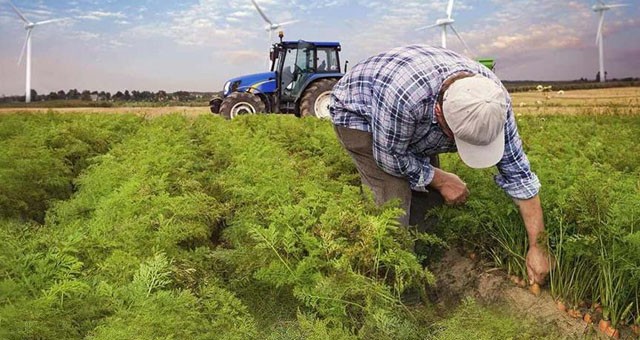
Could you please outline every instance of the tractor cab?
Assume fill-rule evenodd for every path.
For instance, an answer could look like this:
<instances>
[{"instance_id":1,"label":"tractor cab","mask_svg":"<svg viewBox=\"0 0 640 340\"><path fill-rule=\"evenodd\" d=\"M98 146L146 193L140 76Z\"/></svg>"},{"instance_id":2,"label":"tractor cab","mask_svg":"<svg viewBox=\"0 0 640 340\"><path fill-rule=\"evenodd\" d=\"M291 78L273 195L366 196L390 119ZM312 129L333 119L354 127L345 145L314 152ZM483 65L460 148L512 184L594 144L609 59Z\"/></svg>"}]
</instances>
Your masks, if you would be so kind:
<instances>
[{"instance_id":1,"label":"tractor cab","mask_svg":"<svg viewBox=\"0 0 640 340\"><path fill-rule=\"evenodd\" d=\"M309 42L301 40L297 41L284 41L273 45L273 49L271 53L272 69L276 74L277 90L277 96L281 104L281 111L286 112L295 112L302 95L310 84L320 79L337 79L342 76L339 57L340 44L336 42Z\"/></svg>"}]
</instances>

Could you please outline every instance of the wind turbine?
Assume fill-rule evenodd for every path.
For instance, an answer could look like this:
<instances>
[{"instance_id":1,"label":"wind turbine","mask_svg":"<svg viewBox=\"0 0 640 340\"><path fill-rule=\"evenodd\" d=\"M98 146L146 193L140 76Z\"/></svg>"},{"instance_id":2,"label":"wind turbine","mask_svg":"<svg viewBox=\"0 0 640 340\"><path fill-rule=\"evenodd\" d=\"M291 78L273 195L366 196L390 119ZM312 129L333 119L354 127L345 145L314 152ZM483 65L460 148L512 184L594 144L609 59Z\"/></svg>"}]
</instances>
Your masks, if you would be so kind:
<instances>
[{"instance_id":1,"label":"wind turbine","mask_svg":"<svg viewBox=\"0 0 640 340\"><path fill-rule=\"evenodd\" d=\"M24 23L24 27L27 32L25 42L22 49L18 62L20 64L24 55L26 49L26 65L25 102L28 103L31 101L31 39L32 31L34 27L54 22L65 20L64 18L60 19L53 19L36 22L32 22L26 18L24 14L19 10L18 10L12 2L9 2L11 6L15 12Z\"/></svg>"},{"instance_id":2,"label":"wind turbine","mask_svg":"<svg viewBox=\"0 0 640 340\"><path fill-rule=\"evenodd\" d=\"M465 42L456 30L453 25L455 21L452 17L453 4L454 0L449 0L448 5L446 10L447 18L438 19L435 24L430 25L422 27L415 29L418 31L439 26L442 28L441 35L441 39L442 47L445 48L447 47L447 27L451 28L451 29L455 34L463 45L467 52L471 51Z\"/></svg>"},{"instance_id":3,"label":"wind turbine","mask_svg":"<svg viewBox=\"0 0 640 340\"><path fill-rule=\"evenodd\" d=\"M255 0L251 0L254 6L266 23L265 29L268 33L269 35L269 44L271 44L273 32L277 30L283 26L298 22L300 20L293 20L280 23L273 23L265 14L258 5L256 1Z\"/></svg>"},{"instance_id":4,"label":"wind turbine","mask_svg":"<svg viewBox=\"0 0 640 340\"><path fill-rule=\"evenodd\" d=\"M598 44L599 52L599 68L600 82L605 82L605 76L603 54L603 35L604 15L606 11L612 8L628 6L627 4L614 4L606 5L602 0L598 0L596 4L592 7L593 11L599 14L599 22L597 34L596 39L596 44Z\"/></svg>"}]
</instances>

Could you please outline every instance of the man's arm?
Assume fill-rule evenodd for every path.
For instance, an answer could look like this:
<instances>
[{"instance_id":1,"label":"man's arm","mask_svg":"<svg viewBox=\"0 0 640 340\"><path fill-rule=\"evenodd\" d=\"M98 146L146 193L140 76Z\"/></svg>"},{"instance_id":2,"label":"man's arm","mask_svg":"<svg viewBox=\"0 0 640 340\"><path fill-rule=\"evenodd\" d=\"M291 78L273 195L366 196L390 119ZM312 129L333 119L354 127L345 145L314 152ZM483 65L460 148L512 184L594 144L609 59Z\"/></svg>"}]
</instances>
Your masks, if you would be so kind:
<instances>
[{"instance_id":1,"label":"man's arm","mask_svg":"<svg viewBox=\"0 0 640 340\"><path fill-rule=\"evenodd\" d=\"M550 259L544 244L539 242L544 230L543 212L538 194L540 187L540 183L536 175L531 171L529 162L524 152L521 140L518 133L513 111L510 106L505 127L505 153L501 161L497 164L500 174L495 177L497 184L511 196L518 207L528 235L529 247L526 259L527 271L530 283L543 283L544 279L549 271Z\"/></svg>"},{"instance_id":2,"label":"man's arm","mask_svg":"<svg viewBox=\"0 0 640 340\"><path fill-rule=\"evenodd\" d=\"M513 199L518 207L527 232L529 244L529 248L526 259L527 272L530 284L537 283L542 284L549 271L550 263L550 259L544 245L540 239L543 235L544 231L544 226L543 213L539 196L535 195L534 197L525 200Z\"/></svg>"}]
</instances>

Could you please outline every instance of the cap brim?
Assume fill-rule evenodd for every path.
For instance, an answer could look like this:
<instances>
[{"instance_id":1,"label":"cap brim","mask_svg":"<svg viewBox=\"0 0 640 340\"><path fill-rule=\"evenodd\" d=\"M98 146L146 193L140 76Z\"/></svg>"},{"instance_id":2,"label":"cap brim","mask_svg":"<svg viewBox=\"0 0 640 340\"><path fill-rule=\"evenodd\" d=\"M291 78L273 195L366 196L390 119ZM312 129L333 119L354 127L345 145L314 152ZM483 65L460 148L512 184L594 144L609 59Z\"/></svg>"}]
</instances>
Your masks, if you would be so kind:
<instances>
[{"instance_id":1,"label":"cap brim","mask_svg":"<svg viewBox=\"0 0 640 340\"><path fill-rule=\"evenodd\" d=\"M457 138L455 140L458 152L463 162L472 168L487 168L497 164L502 159L504 152L505 137L503 128L496 138L490 143L486 145L474 145Z\"/></svg>"}]
</instances>

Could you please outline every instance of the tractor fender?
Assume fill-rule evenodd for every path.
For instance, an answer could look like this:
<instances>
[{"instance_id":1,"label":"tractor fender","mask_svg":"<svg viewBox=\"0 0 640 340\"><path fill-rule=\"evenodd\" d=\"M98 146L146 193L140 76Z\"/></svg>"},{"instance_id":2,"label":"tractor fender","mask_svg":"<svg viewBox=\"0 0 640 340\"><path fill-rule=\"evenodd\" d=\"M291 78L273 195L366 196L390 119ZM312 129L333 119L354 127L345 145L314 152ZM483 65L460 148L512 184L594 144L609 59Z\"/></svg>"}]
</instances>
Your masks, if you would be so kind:
<instances>
[{"instance_id":1,"label":"tractor fender","mask_svg":"<svg viewBox=\"0 0 640 340\"><path fill-rule=\"evenodd\" d=\"M303 90L299 93L295 99L295 102L299 105L300 100L304 94L309 85L318 80L323 79L339 79L341 78L345 75L341 73L322 73L320 74L316 74L308 78L305 82L302 87Z\"/></svg>"}]
</instances>

